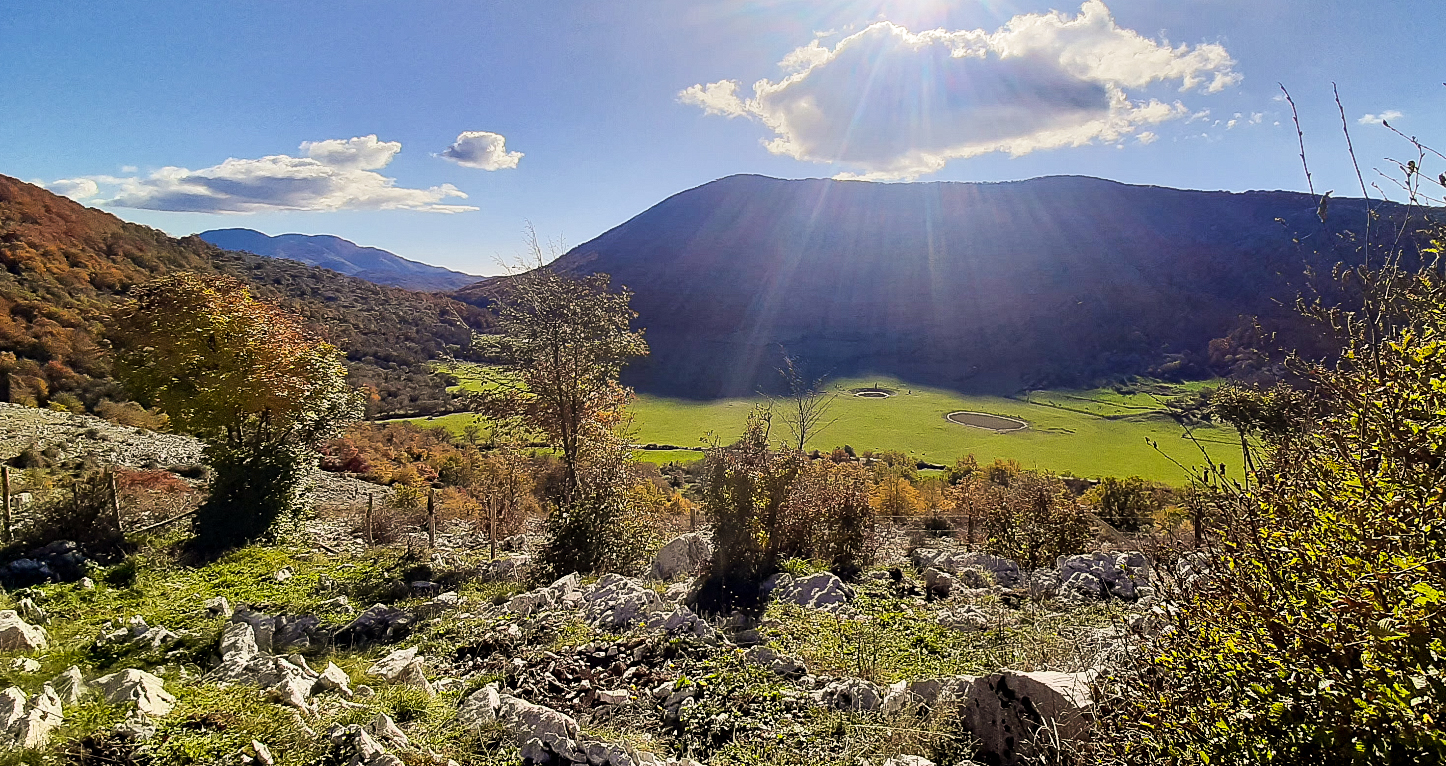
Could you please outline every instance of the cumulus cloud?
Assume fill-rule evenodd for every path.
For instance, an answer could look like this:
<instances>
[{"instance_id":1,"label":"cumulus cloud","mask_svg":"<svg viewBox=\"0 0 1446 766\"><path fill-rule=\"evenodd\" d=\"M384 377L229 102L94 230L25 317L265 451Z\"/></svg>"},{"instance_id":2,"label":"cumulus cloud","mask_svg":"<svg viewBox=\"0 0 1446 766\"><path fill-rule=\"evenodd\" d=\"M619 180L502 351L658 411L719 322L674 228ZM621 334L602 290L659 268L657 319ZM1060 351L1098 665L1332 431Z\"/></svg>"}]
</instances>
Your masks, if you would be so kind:
<instances>
[{"instance_id":1,"label":"cumulus cloud","mask_svg":"<svg viewBox=\"0 0 1446 766\"><path fill-rule=\"evenodd\" d=\"M52 192L78 201L88 199L95 196L100 192L97 182L89 178L76 178L74 179L61 179L47 183L41 182L37 184Z\"/></svg>"},{"instance_id":2,"label":"cumulus cloud","mask_svg":"<svg viewBox=\"0 0 1446 766\"><path fill-rule=\"evenodd\" d=\"M1358 119L1358 123L1364 125L1397 120L1404 116L1403 113L1397 110L1387 110L1379 114L1365 114Z\"/></svg>"},{"instance_id":3,"label":"cumulus cloud","mask_svg":"<svg viewBox=\"0 0 1446 766\"><path fill-rule=\"evenodd\" d=\"M950 160L999 151L1018 156L1038 150L1100 142L1117 142L1142 128L1191 115L1182 103L1140 99L1128 93L1159 83L1177 83L1180 91L1218 92L1241 81L1228 52L1218 44L1172 46L1118 26L1103 1L1088 0L1076 17L1056 12L1016 16L998 30L934 30L916 33L888 21L878 22L827 47L815 40L787 55L780 65L787 74L777 82L766 79L755 82L751 97L739 96L740 84L733 80L694 85L678 93L680 102L701 107L707 114L756 119L776 134L764 144L770 152L807 161L839 163L852 169L840 177L889 179L914 177L939 170Z\"/></svg>"},{"instance_id":4,"label":"cumulus cloud","mask_svg":"<svg viewBox=\"0 0 1446 766\"><path fill-rule=\"evenodd\" d=\"M509 152L505 150L505 138L497 133L482 131L470 131L459 134L455 142L442 152L439 156L463 166L491 171L516 168L524 153L515 151Z\"/></svg>"},{"instance_id":5,"label":"cumulus cloud","mask_svg":"<svg viewBox=\"0 0 1446 766\"><path fill-rule=\"evenodd\" d=\"M197 170L167 166L144 176L119 177L101 176L57 181L46 186L56 191L61 184L94 197L104 186L108 196L94 203L129 208L177 212L230 213L403 209L450 213L477 210L472 206L445 204L444 200L468 196L450 184L421 189L397 187L394 180L375 172L389 164L402 147L399 142L383 142L372 136L301 143L300 156L272 155L254 159L230 158L217 165Z\"/></svg>"}]
</instances>

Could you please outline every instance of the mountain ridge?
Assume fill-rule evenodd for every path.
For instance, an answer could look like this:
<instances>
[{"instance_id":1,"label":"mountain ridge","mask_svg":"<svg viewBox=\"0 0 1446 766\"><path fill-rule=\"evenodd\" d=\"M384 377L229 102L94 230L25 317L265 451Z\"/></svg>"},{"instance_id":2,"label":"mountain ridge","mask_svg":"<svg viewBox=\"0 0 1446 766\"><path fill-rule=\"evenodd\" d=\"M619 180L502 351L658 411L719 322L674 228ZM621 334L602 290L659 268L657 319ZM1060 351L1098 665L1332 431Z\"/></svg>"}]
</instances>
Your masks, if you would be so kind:
<instances>
[{"instance_id":1,"label":"mountain ridge","mask_svg":"<svg viewBox=\"0 0 1446 766\"><path fill-rule=\"evenodd\" d=\"M696 398L746 395L773 385L783 349L804 359L814 374L843 376L884 372L923 385L999 394L1032 387L1081 385L1135 374L1210 375L1232 370L1234 353L1211 348L1212 341L1241 337L1258 318L1287 334L1285 346L1320 355L1330 348L1320 331L1297 321L1294 298L1322 286L1307 273L1328 274L1335 263L1356 258L1349 236L1366 215L1366 200L1333 199L1327 222L1318 220L1319 197L1291 191L1198 191L1134 185L1083 176L1049 176L1021 181L890 183L734 175L678 193L560 257L552 266L568 273L604 272L629 290L654 354L629 368L628 382L649 393ZM488 280L453 294L481 304L502 280ZM1401 208L1370 202L1384 220L1395 220Z\"/></svg>"},{"instance_id":2,"label":"mountain ridge","mask_svg":"<svg viewBox=\"0 0 1446 766\"><path fill-rule=\"evenodd\" d=\"M449 291L480 281L480 277L404 258L383 249L361 245L334 235L283 234L273 236L248 228L229 228L204 231L195 236L222 249L247 252L267 257L287 259L357 277L379 284L423 291Z\"/></svg>"}]
</instances>

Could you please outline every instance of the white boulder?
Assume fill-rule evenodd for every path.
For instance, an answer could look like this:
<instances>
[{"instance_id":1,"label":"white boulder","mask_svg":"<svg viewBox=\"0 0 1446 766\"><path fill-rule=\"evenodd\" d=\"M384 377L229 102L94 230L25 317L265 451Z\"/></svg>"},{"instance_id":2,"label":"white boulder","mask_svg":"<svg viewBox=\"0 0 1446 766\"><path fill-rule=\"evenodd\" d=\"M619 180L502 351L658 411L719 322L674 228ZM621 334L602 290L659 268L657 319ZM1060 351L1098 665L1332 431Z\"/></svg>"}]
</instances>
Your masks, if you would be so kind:
<instances>
[{"instance_id":1,"label":"white boulder","mask_svg":"<svg viewBox=\"0 0 1446 766\"><path fill-rule=\"evenodd\" d=\"M699 572L712 556L712 549L707 540L697 533L689 533L678 537L663 546L656 555L653 562L651 572L653 579L670 580L682 574Z\"/></svg>"},{"instance_id":2,"label":"white boulder","mask_svg":"<svg viewBox=\"0 0 1446 766\"><path fill-rule=\"evenodd\" d=\"M0 651L10 652L14 651L27 652L45 649L49 645L45 629L28 624L13 610L0 610Z\"/></svg>"},{"instance_id":3,"label":"white boulder","mask_svg":"<svg viewBox=\"0 0 1446 766\"><path fill-rule=\"evenodd\" d=\"M840 608L853 598L853 590L842 582L837 576L829 572L822 572L796 579L780 577L772 594L775 601L790 603L805 607L830 611Z\"/></svg>"},{"instance_id":4,"label":"white boulder","mask_svg":"<svg viewBox=\"0 0 1446 766\"><path fill-rule=\"evenodd\" d=\"M115 704L134 702L138 711L149 716L165 716L175 707L176 699L165 690L162 679L149 673L135 669L129 669L98 678L94 683L108 703Z\"/></svg>"}]
</instances>

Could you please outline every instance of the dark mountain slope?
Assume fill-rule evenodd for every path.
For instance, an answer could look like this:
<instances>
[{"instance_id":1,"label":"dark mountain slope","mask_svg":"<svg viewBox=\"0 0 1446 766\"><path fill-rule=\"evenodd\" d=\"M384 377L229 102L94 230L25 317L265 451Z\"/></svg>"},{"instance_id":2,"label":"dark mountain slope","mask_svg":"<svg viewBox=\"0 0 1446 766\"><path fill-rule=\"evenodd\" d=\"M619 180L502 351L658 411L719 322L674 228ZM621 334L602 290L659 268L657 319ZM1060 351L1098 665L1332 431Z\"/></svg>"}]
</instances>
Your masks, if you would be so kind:
<instances>
[{"instance_id":1,"label":"dark mountain slope","mask_svg":"<svg viewBox=\"0 0 1446 766\"><path fill-rule=\"evenodd\" d=\"M112 380L103 338L107 309L133 285L172 271L233 274L253 284L257 295L282 304L303 316L314 329L347 352L352 382L371 388L373 412L429 412L447 408L451 402L442 382L427 372L426 363L442 354L467 348L472 330L490 325L484 311L444 297L392 288L285 260L223 251L195 237L176 240L154 229L130 223L0 174L0 400L71 408L93 408L104 399L121 400L125 395Z\"/></svg>"},{"instance_id":2,"label":"dark mountain slope","mask_svg":"<svg viewBox=\"0 0 1446 766\"><path fill-rule=\"evenodd\" d=\"M292 260L381 284L415 290L434 291L454 290L479 281L480 277L406 259L382 249L360 246L348 240L328 235L288 234L273 236L245 228L234 228L205 231L196 236L224 250L243 251L263 256Z\"/></svg>"},{"instance_id":3,"label":"dark mountain slope","mask_svg":"<svg viewBox=\"0 0 1446 766\"><path fill-rule=\"evenodd\" d=\"M1337 200L1324 227L1310 195L1279 192L1222 193L1135 186L1084 177L1051 177L1019 182L888 184L734 176L680 193L563 256L555 266L576 273L605 272L636 293L633 303L654 353L629 373L640 390L694 397L744 394L774 382L780 344L806 361L813 373L889 373L914 382L983 391L1008 391L1031 385L1081 384L1112 376L1191 366L1211 341L1242 325L1242 316L1286 317L1305 282L1303 271L1351 256L1345 232L1364 218L1363 200ZM457 293L483 303L489 282Z\"/></svg>"}]
</instances>

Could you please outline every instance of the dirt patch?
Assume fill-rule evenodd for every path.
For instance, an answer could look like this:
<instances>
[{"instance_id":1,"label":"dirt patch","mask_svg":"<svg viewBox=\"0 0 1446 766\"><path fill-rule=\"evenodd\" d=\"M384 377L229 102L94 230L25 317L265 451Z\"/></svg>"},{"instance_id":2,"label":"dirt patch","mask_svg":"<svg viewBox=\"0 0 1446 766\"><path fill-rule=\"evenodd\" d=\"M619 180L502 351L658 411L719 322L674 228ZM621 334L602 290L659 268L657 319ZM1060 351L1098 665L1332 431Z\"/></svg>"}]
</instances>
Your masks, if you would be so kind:
<instances>
[{"instance_id":1,"label":"dirt patch","mask_svg":"<svg viewBox=\"0 0 1446 766\"><path fill-rule=\"evenodd\" d=\"M851 389L851 393L856 397L863 398L888 398L896 393L894 390L877 387Z\"/></svg>"},{"instance_id":2,"label":"dirt patch","mask_svg":"<svg viewBox=\"0 0 1446 766\"><path fill-rule=\"evenodd\" d=\"M958 424L1001 433L1023 430L1028 428L1028 422L1010 417L970 411L956 411L947 414L945 419Z\"/></svg>"}]
</instances>

